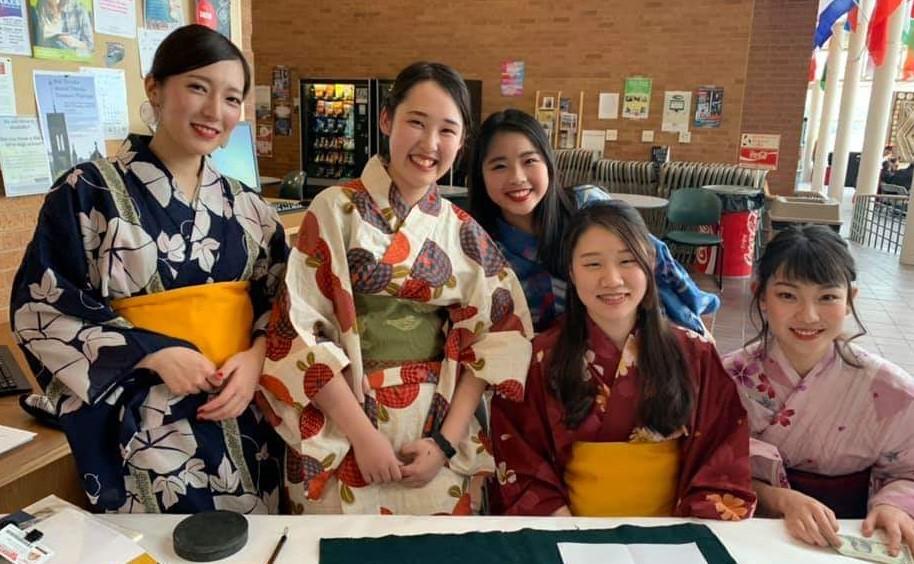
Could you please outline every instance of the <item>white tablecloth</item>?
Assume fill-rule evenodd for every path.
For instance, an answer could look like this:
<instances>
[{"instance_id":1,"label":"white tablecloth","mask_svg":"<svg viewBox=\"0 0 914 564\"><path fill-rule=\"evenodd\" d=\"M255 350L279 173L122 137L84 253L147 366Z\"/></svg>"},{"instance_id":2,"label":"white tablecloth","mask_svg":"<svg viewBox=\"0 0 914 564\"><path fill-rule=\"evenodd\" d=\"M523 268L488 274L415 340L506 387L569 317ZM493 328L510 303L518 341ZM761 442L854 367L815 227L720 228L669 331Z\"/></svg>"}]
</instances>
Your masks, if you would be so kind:
<instances>
[{"instance_id":1,"label":"white tablecloth","mask_svg":"<svg viewBox=\"0 0 914 564\"><path fill-rule=\"evenodd\" d=\"M738 562L748 564L776 564L859 563L857 559L846 558L829 549L811 547L789 538L781 520L753 519L738 523L664 518L608 518L604 519L574 518L447 517L369 516L249 516L249 541L242 551L220 562L261 564L266 562L286 526L291 532L276 564L318 563L319 539L323 537L378 537L392 534L401 535L429 533L456 533L476 531L510 531L526 528L545 529L610 528L623 524L655 526L692 522L705 524L715 533ZM173 515L105 515L100 518L143 533L140 543L150 554L161 562L185 562L174 554L172 543L172 529L185 516ZM860 521L841 521L841 532L859 535Z\"/></svg>"}]
</instances>

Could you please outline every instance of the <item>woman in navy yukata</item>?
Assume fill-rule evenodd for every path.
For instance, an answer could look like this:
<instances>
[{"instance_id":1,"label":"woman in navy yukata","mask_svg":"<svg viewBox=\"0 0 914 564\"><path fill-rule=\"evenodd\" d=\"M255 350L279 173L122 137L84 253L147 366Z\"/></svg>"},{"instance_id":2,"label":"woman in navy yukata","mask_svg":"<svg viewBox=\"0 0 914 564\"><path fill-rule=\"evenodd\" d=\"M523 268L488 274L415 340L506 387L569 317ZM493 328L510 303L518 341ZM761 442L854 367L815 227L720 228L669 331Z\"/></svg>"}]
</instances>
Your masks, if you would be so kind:
<instances>
[{"instance_id":1,"label":"woman in navy yukata","mask_svg":"<svg viewBox=\"0 0 914 564\"><path fill-rule=\"evenodd\" d=\"M115 157L77 165L55 182L42 207L36 231L15 279L10 310L14 332L45 392L22 402L29 412L55 420L67 434L89 502L96 511L192 513L212 509L262 513L276 512L281 472L271 428L252 403L264 359L264 329L277 284L282 278L287 253L284 232L273 209L253 190L218 173L207 156L227 140L240 118L242 103L250 88L251 71L240 50L218 32L192 24L172 32L159 47L145 85L149 105L142 113L154 136L129 136Z\"/></svg>"}]
</instances>

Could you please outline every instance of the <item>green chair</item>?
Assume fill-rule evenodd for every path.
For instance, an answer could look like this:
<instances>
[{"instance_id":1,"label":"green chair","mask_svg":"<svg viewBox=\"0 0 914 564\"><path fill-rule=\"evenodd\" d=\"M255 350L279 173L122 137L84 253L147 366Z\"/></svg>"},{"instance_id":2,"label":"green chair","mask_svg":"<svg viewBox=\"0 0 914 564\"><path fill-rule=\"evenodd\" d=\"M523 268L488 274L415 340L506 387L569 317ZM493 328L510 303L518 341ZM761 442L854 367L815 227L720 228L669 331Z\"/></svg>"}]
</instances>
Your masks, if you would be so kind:
<instances>
[{"instance_id":1,"label":"green chair","mask_svg":"<svg viewBox=\"0 0 914 564\"><path fill-rule=\"evenodd\" d=\"M709 191L698 188L680 188L671 192L667 209L667 217L669 224L679 227L713 226L720 224L722 205L717 195ZM669 243L692 247L719 247L715 267L718 272L718 285L722 290L723 242L719 234L704 233L693 230L671 230L664 235L664 240Z\"/></svg>"},{"instance_id":2,"label":"green chair","mask_svg":"<svg viewBox=\"0 0 914 564\"><path fill-rule=\"evenodd\" d=\"M300 170L290 172L281 180L278 197L281 199L285 199L301 201L303 199L304 187L306 180L306 176L304 172Z\"/></svg>"}]
</instances>

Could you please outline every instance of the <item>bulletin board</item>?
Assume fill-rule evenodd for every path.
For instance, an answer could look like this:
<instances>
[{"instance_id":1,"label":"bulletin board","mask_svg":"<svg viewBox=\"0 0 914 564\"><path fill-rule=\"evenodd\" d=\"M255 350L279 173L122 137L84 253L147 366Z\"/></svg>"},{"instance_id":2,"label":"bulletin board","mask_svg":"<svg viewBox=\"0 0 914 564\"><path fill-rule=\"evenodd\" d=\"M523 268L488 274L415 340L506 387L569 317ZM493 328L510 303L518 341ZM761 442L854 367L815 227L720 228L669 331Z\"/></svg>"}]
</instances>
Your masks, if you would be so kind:
<instances>
[{"instance_id":1,"label":"bulletin board","mask_svg":"<svg viewBox=\"0 0 914 564\"><path fill-rule=\"evenodd\" d=\"M9 57L12 61L16 108L16 114L20 116L35 116L37 111L33 81L33 70L61 71L79 73L81 67L91 67L123 69L125 73L129 119L129 132L134 133L150 133L140 117L139 108L146 98L140 66L138 39L102 34L95 32L95 49L91 60L78 62L38 59L30 57L5 54L0 54L3 57ZM241 48L241 15L240 2L233 0L231 21L233 41ZM105 58L109 41L119 43L124 46L124 56L122 60L110 67L106 67ZM194 23L195 0L182 0L184 6L185 23ZM144 0L136 0L137 29L144 26ZM108 155L115 154L123 139L106 139L106 150ZM33 24L30 20L30 29Z\"/></svg>"}]
</instances>

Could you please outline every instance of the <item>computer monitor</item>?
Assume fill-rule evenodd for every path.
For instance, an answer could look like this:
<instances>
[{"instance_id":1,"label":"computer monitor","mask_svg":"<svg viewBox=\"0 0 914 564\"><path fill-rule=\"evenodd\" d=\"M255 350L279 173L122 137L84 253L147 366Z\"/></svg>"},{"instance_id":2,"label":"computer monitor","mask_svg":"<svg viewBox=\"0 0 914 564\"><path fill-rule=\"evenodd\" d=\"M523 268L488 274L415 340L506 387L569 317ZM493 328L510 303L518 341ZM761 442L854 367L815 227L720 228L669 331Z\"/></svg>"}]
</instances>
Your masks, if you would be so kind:
<instances>
[{"instance_id":1,"label":"computer monitor","mask_svg":"<svg viewBox=\"0 0 914 564\"><path fill-rule=\"evenodd\" d=\"M216 168L221 174L238 180L259 192L261 189L256 152L254 138L253 126L250 122L240 121L232 132L228 144L223 148L219 148L210 155Z\"/></svg>"}]
</instances>

